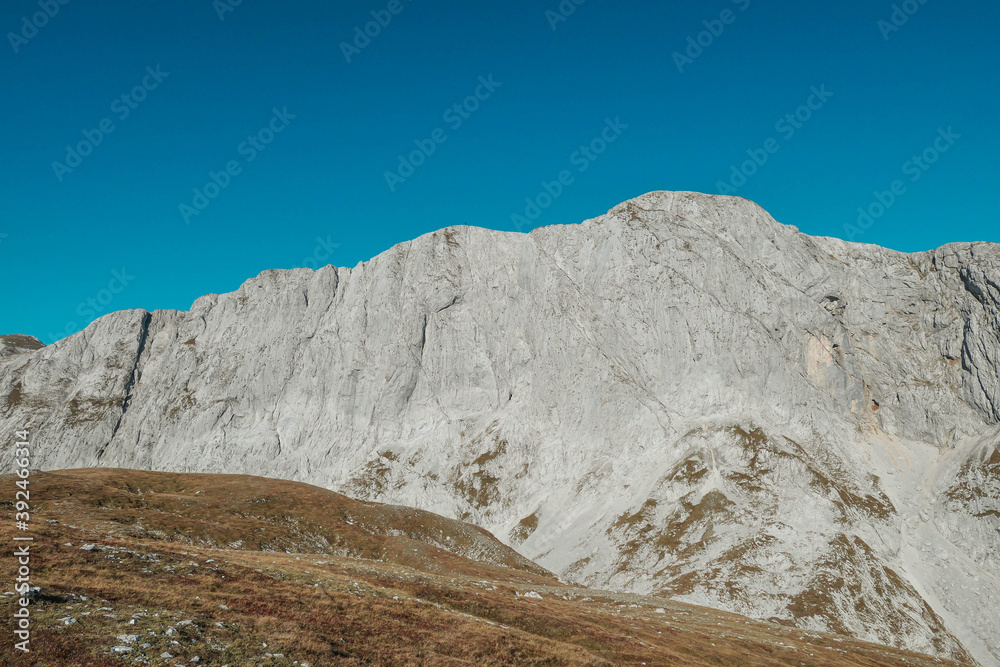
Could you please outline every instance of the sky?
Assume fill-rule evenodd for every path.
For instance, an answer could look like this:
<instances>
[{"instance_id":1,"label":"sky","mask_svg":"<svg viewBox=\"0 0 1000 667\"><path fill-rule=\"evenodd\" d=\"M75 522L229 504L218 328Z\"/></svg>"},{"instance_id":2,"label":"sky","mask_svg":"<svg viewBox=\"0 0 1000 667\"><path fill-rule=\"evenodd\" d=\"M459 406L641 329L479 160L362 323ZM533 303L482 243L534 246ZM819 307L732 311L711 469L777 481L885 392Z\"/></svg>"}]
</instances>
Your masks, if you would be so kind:
<instances>
[{"instance_id":1,"label":"sky","mask_svg":"<svg viewBox=\"0 0 1000 667\"><path fill-rule=\"evenodd\" d=\"M103 0L6 0L0 13L1 120L7 131L0 144L0 261L6 274L0 332L31 334L48 343L76 332L104 313L127 308L187 309L200 294L227 292L266 269L358 264L404 241L446 226L464 224L511 231L583 221L653 189L745 196L806 233L877 244L912 253L952 242L1000 241L997 212L1000 98L997 2L965 0L847 1L818 3L717 0L699 3L587 0L448 2L377 0L358 2L199 0L128 4Z\"/></svg>"}]
</instances>

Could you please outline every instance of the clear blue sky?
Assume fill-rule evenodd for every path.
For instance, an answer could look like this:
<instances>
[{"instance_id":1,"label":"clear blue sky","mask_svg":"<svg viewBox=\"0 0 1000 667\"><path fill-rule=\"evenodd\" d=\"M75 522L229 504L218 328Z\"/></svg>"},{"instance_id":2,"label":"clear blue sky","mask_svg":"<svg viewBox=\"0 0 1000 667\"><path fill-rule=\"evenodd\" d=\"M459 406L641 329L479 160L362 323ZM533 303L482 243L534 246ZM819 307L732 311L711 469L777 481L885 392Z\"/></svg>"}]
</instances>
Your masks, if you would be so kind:
<instances>
[{"instance_id":1,"label":"clear blue sky","mask_svg":"<svg viewBox=\"0 0 1000 667\"><path fill-rule=\"evenodd\" d=\"M893 1L852 0L818 3L727 0L693 3L584 1L579 5L549 1L437 2L374 0L360 3L181 0L159 3L123 3L98 0L7 0L0 11L3 139L0 148L0 260L6 275L0 333L28 333L50 343L107 311L133 307L186 309L199 294L229 291L264 269L331 263L352 267L397 243L448 225L468 224L506 230L580 221L650 190L730 191L758 202L780 220L813 234L847 237L913 252L955 241L998 241L998 4L981 0L907 0L913 15L893 15ZM565 170L562 192L526 225L511 219ZM895 182L900 196L863 230L847 228ZM398 159L419 148L435 148L411 173ZM768 160L744 181L733 175L751 155ZM345 50L375 14L388 25L367 27L376 36ZM199 200L212 171L224 186ZM66 155L82 142L83 156Z\"/></svg>"}]
</instances>

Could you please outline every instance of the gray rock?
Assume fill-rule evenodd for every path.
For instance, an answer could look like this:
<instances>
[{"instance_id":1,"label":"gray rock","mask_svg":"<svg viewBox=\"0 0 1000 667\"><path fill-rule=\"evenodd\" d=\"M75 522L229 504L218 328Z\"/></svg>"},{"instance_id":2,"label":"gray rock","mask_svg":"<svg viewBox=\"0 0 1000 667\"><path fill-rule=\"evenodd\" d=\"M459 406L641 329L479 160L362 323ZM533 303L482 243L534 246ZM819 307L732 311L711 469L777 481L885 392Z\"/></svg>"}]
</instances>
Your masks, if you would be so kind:
<instances>
[{"instance_id":1,"label":"gray rock","mask_svg":"<svg viewBox=\"0 0 1000 667\"><path fill-rule=\"evenodd\" d=\"M456 226L404 243L357 267L266 271L231 294L202 296L188 312L130 310L104 316L79 333L38 350L0 359L0 425L10 431L34 420L36 441L61 444L40 449L35 463L47 469L95 466L259 474L310 482L366 499L410 505L477 523L568 580L627 591L656 592L757 617L788 619L805 629L832 630L908 649L1000 665L1000 567L1000 248L986 243L963 243L914 254L800 234L744 199L658 192L640 197L580 225L542 227L527 235ZM976 578L977 597L961 592Z\"/></svg>"}]
</instances>

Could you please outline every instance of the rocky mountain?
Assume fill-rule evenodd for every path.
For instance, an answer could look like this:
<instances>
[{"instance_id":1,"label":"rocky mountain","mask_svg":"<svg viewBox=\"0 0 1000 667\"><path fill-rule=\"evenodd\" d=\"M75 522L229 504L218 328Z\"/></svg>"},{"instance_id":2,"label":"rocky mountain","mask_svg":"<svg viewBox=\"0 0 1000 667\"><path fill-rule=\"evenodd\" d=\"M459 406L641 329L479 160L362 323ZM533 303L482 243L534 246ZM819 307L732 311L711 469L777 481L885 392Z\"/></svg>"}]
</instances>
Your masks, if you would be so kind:
<instances>
[{"instance_id":1,"label":"rocky mountain","mask_svg":"<svg viewBox=\"0 0 1000 667\"><path fill-rule=\"evenodd\" d=\"M745 199L656 191L581 224L540 228L526 235L455 226L397 246L357 267L267 271L230 294L202 296L189 311L124 311L103 317L83 331L48 347L0 358L0 420L7 432L33 423L37 466L48 469L91 466L259 474L318 484L359 498L412 506L475 523L565 580L628 592L662 595L756 617L994 667L1000 664L1000 328L1000 248L989 243L955 244L917 255L803 235ZM10 466L14 447L4 446L4 464Z\"/></svg>"}]
</instances>

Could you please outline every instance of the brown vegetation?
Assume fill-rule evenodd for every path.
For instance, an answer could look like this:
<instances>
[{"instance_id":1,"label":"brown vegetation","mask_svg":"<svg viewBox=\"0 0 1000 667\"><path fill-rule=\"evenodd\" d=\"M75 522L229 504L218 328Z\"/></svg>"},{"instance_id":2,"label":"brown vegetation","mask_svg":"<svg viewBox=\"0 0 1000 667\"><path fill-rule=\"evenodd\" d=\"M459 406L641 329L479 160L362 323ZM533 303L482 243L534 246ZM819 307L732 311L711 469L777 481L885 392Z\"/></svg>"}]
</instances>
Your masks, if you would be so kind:
<instances>
[{"instance_id":1,"label":"brown vegetation","mask_svg":"<svg viewBox=\"0 0 1000 667\"><path fill-rule=\"evenodd\" d=\"M4 648L3 663L60 667L73 665L186 664L197 655L201 665L400 665L858 665L940 665L946 662L847 639L776 626L662 599L608 593L567 586L499 544L480 529L417 510L359 502L309 485L250 477L158 473L112 470L82 470L32 474L31 483L34 582L42 591L32 606L33 633L30 656L16 656ZM494 544L490 563L466 557ZM12 581L13 558L4 557L0 569L6 581ZM11 526L0 523L0 539L11 544ZM9 620L14 598L5 595L0 602ZM13 477L1 481L13 499ZM121 644L131 649L115 655L111 649Z\"/></svg>"}]
</instances>

